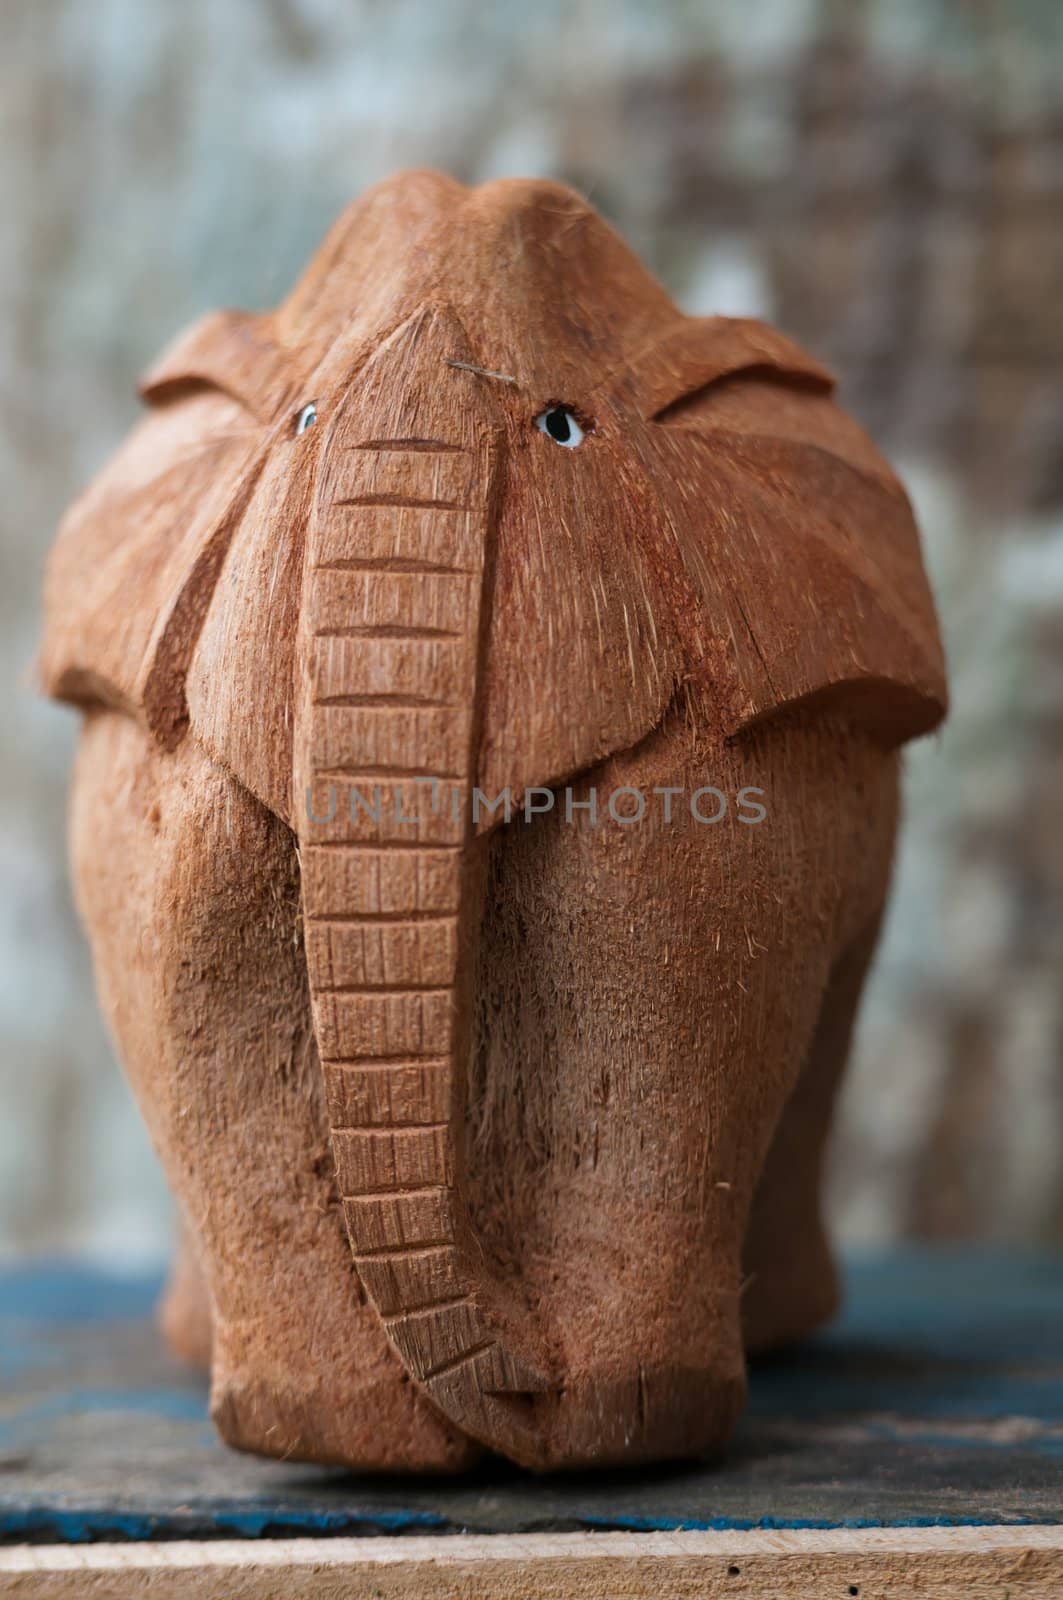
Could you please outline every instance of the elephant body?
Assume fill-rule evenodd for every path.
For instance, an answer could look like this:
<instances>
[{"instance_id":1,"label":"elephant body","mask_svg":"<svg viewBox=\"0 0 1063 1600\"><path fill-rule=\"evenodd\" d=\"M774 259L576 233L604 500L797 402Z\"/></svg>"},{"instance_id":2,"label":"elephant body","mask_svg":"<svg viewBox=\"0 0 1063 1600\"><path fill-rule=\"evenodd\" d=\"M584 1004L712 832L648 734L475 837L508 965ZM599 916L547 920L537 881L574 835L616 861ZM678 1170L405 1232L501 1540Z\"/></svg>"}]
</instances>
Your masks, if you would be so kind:
<instances>
[{"instance_id":1,"label":"elephant body","mask_svg":"<svg viewBox=\"0 0 1063 1600\"><path fill-rule=\"evenodd\" d=\"M579 197L550 184L504 183L469 191L434 175L409 175L375 189L342 218L291 297L269 317L222 314L196 325L147 377L148 418L64 523L49 571L44 684L85 712L74 799L73 869L106 1014L185 1217L210 1300L214 1414L226 1438L248 1449L367 1467L458 1470L486 1445L536 1468L694 1455L723 1445L742 1403L745 1349L793 1338L829 1315L836 1291L819 1209L821 1150L886 892L895 826L898 746L941 718L945 688L935 620L904 492L804 352L759 323L686 318Z\"/></svg>"}]
</instances>

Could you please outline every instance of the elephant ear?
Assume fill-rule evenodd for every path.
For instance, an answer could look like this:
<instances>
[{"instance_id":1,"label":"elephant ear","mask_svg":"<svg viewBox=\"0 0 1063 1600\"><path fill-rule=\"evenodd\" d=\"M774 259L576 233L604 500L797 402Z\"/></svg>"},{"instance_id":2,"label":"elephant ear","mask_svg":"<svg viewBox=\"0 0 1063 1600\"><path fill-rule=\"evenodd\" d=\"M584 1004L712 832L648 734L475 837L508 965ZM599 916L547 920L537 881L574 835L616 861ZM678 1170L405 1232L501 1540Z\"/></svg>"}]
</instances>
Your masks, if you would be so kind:
<instances>
[{"instance_id":1,"label":"elephant ear","mask_svg":"<svg viewBox=\"0 0 1063 1600\"><path fill-rule=\"evenodd\" d=\"M82 706L112 705L142 718L165 745L178 741L188 721L183 681L222 561L260 475L273 434L272 419L285 411L291 386L285 358L270 337L268 319L223 312L203 320L181 337L147 375L141 389L151 408L116 455L67 513L49 560L45 589L45 620L38 670L46 693Z\"/></svg>"},{"instance_id":2,"label":"elephant ear","mask_svg":"<svg viewBox=\"0 0 1063 1600\"><path fill-rule=\"evenodd\" d=\"M646 425L644 447L692 593L679 624L693 679L703 678L729 734L798 703L813 703L854 718L894 746L930 730L944 717L947 701L945 670L935 610L922 562L918 534L905 492L865 434L833 401L831 376L789 340L760 323L743 319L684 319L628 366L624 399L637 407Z\"/></svg>"},{"instance_id":3,"label":"elephant ear","mask_svg":"<svg viewBox=\"0 0 1063 1600\"><path fill-rule=\"evenodd\" d=\"M208 314L179 335L142 377L138 390L144 399L157 404L206 388L229 395L260 422L269 423L296 404L295 375L290 357L283 351L273 335L273 317L228 310Z\"/></svg>"}]
</instances>

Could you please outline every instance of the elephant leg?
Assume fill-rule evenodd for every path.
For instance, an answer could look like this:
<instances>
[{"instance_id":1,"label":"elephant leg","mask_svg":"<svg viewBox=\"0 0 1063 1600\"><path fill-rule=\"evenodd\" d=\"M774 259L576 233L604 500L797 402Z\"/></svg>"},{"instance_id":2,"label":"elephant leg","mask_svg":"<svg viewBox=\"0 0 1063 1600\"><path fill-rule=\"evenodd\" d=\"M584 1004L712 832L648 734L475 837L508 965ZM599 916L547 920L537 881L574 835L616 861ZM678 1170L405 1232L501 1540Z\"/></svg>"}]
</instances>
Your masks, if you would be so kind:
<instances>
[{"instance_id":1,"label":"elephant leg","mask_svg":"<svg viewBox=\"0 0 1063 1600\"><path fill-rule=\"evenodd\" d=\"M300 933L298 866L292 833L189 740L165 754L130 720L103 712L88 718L78 754L72 810L72 854L77 897L93 950L102 1008L179 1204L196 1236L214 1314L211 1413L229 1443L270 1455L335 1462L367 1469L453 1470L467 1464L477 1450L435 1412L407 1379L366 1296L350 1257L336 1188Z\"/></svg>"},{"instance_id":2,"label":"elephant leg","mask_svg":"<svg viewBox=\"0 0 1063 1600\"><path fill-rule=\"evenodd\" d=\"M179 1225L174 1256L167 1282L159 1302L157 1313L160 1330L173 1354L189 1365L210 1371L213 1337L213 1316L207 1284L199 1258L199 1252L188 1224L182 1220Z\"/></svg>"},{"instance_id":3,"label":"elephant leg","mask_svg":"<svg viewBox=\"0 0 1063 1600\"><path fill-rule=\"evenodd\" d=\"M479 954L477 1035L467 1103L468 1184L476 1231L495 1270L519 1287L565 1381L556 1396L536 1396L557 1459L588 1462L691 1455L722 1446L742 1402L744 1374L741 1322L742 1252L753 1196L778 1122L811 1046L837 951L873 914L890 851L894 767L890 757L842 727L778 720L727 746L710 744L678 713L653 738L580 781L570 821L562 800L528 826L520 819L494 836ZM715 824L693 817L691 797L708 784L728 798L728 815ZM619 809L647 800L644 819L623 825L606 815L606 797L623 787L633 792ZM746 786L758 788L766 813L760 824L740 821L735 799ZM703 789L699 817L713 817L718 801ZM586 809L592 787L599 797L597 826ZM671 821L662 795L672 791Z\"/></svg>"},{"instance_id":4,"label":"elephant leg","mask_svg":"<svg viewBox=\"0 0 1063 1600\"><path fill-rule=\"evenodd\" d=\"M780 1120L755 1193L744 1248L743 1336L747 1352L754 1353L785 1345L803 1337L835 1313L839 1300L839 1283L822 1209L823 1169L835 1104L848 1054L863 987L878 936L880 918L858 936L835 964L806 1063Z\"/></svg>"}]
</instances>

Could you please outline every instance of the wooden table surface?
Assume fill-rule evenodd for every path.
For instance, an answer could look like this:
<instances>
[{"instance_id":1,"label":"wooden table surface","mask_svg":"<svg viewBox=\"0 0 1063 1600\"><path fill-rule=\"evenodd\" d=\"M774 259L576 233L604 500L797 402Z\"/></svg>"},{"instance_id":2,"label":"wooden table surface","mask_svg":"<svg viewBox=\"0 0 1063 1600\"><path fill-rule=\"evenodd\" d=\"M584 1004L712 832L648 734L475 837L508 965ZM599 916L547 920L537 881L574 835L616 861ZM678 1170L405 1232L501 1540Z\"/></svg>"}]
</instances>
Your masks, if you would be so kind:
<instances>
[{"instance_id":1,"label":"wooden table surface","mask_svg":"<svg viewBox=\"0 0 1063 1600\"><path fill-rule=\"evenodd\" d=\"M673 1592L684 1593L680 1558L708 1562L690 1593L725 1593L849 1593L856 1560L878 1561L862 1578L865 1597L891 1561L922 1550L941 1562L990 1551L1008 1580L985 1594L1063 1594L1063 1262L1018 1254L906 1252L850 1265L846 1311L833 1327L801 1350L753 1371L749 1409L726 1461L639 1472L534 1479L496 1461L460 1480L372 1478L242 1457L220 1446L206 1417L204 1384L165 1356L150 1321L158 1280L125 1280L70 1265L21 1265L0 1272L0 1544L0 1592L53 1594L60 1570L81 1574L70 1593L89 1593L89 1573L111 1572L105 1544L123 1570L161 1595L160 1565L181 1579L175 1593L299 1593L297 1574L309 1561L320 1594L387 1594L409 1568L419 1594L635 1593L637 1559L603 1589L587 1563L602 1544L558 1535L609 1535L605 1548L669 1561ZM749 1587L757 1561L797 1557L843 1563L833 1587L787 1589L775 1568L768 1588ZM225 1562L266 1578L267 1588L235 1588L231 1569L222 1590L189 1588L188 1541L203 1541L207 1569ZM560 1576L558 1551L582 1552L581 1579ZM509 1550L521 1575L516 1590L500 1577ZM292 1552L282 1587L274 1589L283 1552ZM441 1583L435 1590L418 1563L426 1560ZM661 1578L651 1577L646 1592L659 1595ZM141 1593L113 1586L92 1592Z\"/></svg>"}]
</instances>

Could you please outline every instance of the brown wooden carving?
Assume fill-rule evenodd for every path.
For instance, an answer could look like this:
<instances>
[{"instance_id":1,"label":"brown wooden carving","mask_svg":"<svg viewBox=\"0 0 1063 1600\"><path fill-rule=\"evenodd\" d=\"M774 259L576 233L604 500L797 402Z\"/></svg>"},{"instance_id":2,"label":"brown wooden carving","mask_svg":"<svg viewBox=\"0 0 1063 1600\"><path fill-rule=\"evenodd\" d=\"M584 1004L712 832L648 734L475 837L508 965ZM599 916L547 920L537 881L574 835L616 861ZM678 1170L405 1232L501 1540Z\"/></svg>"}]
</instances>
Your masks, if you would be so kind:
<instances>
[{"instance_id":1,"label":"brown wooden carving","mask_svg":"<svg viewBox=\"0 0 1063 1600\"><path fill-rule=\"evenodd\" d=\"M946 694L936 623L908 503L886 463L831 397L831 378L795 344L755 321L684 318L621 242L579 197L550 183L503 182L470 191L435 174L393 178L350 207L276 313L211 315L176 342L144 380L145 420L64 521L48 572L44 686L86 713L72 809L74 874L110 1025L179 1201L203 1281L187 1263L166 1306L171 1339L189 1354L211 1349L214 1417L232 1443L263 1452L372 1467L459 1469L485 1444L536 1468L686 1455L722 1445L742 1403L744 1350L799 1335L831 1312L836 1290L818 1202L822 1147L886 890L895 823L897 747L940 721Z\"/></svg>"}]
</instances>

